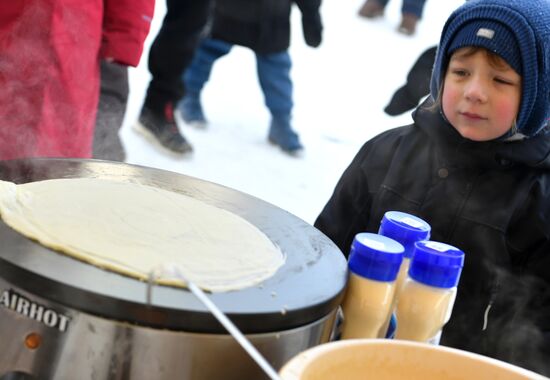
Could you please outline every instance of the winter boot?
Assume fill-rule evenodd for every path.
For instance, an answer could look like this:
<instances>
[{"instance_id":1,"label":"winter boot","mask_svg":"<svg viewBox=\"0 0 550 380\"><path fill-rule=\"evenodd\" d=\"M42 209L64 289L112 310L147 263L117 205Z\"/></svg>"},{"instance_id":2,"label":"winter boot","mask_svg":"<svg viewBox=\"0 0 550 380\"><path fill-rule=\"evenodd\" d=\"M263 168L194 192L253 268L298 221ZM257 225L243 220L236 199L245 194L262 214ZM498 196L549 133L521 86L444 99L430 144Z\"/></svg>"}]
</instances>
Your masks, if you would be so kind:
<instances>
[{"instance_id":1,"label":"winter boot","mask_svg":"<svg viewBox=\"0 0 550 380\"><path fill-rule=\"evenodd\" d=\"M409 13L405 13L402 15L402 19L400 24L398 28L398 32L402 33L402 34L411 36L415 33L417 24L419 19L416 15Z\"/></svg>"},{"instance_id":2,"label":"winter boot","mask_svg":"<svg viewBox=\"0 0 550 380\"><path fill-rule=\"evenodd\" d=\"M285 152L293 156L299 156L305 147L300 143L298 134L291 128L289 118L274 118L271 122L268 138L269 142L278 146Z\"/></svg>"},{"instance_id":3,"label":"winter boot","mask_svg":"<svg viewBox=\"0 0 550 380\"><path fill-rule=\"evenodd\" d=\"M152 142L174 154L181 155L192 152L193 148L187 141L180 132L174 119L174 115L172 103L166 103L164 113L157 113L145 106L142 109L138 122L134 125L134 129L142 134Z\"/></svg>"},{"instance_id":4,"label":"winter boot","mask_svg":"<svg viewBox=\"0 0 550 380\"><path fill-rule=\"evenodd\" d=\"M194 126L198 128L205 128L207 124L202 107L198 93L187 93L180 102L178 106L182 119L188 124Z\"/></svg>"},{"instance_id":5,"label":"winter boot","mask_svg":"<svg viewBox=\"0 0 550 380\"><path fill-rule=\"evenodd\" d=\"M384 12L384 6L375 0L367 0L360 9L358 13L360 16L371 19L376 18L383 16Z\"/></svg>"}]
</instances>

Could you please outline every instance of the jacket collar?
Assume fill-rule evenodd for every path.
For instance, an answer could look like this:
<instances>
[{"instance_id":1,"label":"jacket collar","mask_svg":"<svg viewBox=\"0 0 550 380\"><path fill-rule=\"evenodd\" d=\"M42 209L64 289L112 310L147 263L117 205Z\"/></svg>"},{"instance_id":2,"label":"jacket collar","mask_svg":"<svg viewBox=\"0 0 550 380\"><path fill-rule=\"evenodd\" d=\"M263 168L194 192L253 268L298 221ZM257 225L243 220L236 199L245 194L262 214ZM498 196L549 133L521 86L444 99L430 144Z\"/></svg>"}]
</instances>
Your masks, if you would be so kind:
<instances>
[{"instance_id":1,"label":"jacket collar","mask_svg":"<svg viewBox=\"0 0 550 380\"><path fill-rule=\"evenodd\" d=\"M543 169L550 169L550 131L548 127L537 135L526 139L510 141L496 140L481 142L477 142L463 138L448 122L442 114L440 108L433 106L433 101L429 97L413 112L413 119L416 127L420 128L435 145L442 156L449 164L459 167L498 168L513 166L525 166Z\"/></svg>"}]
</instances>

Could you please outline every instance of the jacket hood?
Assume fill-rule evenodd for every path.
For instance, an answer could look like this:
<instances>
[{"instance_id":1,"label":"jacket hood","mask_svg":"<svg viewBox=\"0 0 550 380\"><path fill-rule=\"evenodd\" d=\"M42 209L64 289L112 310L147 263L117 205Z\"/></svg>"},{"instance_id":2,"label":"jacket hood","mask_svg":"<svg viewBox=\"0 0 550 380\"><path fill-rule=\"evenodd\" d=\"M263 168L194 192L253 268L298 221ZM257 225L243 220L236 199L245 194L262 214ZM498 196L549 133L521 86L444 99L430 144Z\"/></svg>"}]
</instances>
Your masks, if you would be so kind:
<instances>
[{"instance_id":1,"label":"jacket hood","mask_svg":"<svg viewBox=\"0 0 550 380\"><path fill-rule=\"evenodd\" d=\"M442 155L452 164L463 167L476 166L482 168L503 168L511 166L526 166L541 169L550 169L550 128L546 128L536 136L526 139L511 141L494 140L482 142L472 141L461 136L447 120L443 117L441 109L433 106L433 101L429 98L413 112L414 125L424 131L440 150Z\"/></svg>"},{"instance_id":2,"label":"jacket hood","mask_svg":"<svg viewBox=\"0 0 550 380\"><path fill-rule=\"evenodd\" d=\"M470 0L455 10L449 17L442 31L431 80L431 96L437 100L453 48L464 46L481 46L499 55L507 61L522 76L522 96L516 122L517 129L521 134L531 137L544 132L550 120L550 0Z\"/></svg>"}]
</instances>

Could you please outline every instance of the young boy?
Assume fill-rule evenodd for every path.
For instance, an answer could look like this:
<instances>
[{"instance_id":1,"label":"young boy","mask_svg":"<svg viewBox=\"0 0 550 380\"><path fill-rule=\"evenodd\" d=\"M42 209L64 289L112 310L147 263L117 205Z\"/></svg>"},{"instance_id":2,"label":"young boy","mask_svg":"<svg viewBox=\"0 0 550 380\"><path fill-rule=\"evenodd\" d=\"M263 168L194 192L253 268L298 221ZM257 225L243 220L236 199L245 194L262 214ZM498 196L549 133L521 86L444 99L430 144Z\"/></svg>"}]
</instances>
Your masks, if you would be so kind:
<instances>
[{"instance_id":1,"label":"young boy","mask_svg":"<svg viewBox=\"0 0 550 380\"><path fill-rule=\"evenodd\" d=\"M472 0L457 9L447 21L442 33L431 80L431 97L414 111L414 124L385 132L367 142L344 173L329 201L315 223L347 256L354 234L365 231L376 232L385 211L394 210L412 213L428 221L432 227L432 240L445 242L460 248L467 254L451 319L443 331L442 344L491 356L550 376L550 217L550 0Z\"/></svg>"}]
</instances>

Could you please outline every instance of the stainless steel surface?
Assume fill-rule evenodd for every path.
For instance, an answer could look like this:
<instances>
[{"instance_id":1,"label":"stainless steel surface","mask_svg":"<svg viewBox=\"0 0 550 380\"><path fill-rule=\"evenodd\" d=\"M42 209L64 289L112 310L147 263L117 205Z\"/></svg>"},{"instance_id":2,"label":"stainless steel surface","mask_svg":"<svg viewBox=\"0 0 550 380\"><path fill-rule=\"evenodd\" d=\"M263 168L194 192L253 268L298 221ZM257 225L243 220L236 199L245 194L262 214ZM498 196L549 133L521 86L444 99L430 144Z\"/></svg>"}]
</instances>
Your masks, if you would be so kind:
<instances>
[{"instance_id":1,"label":"stainless steel surface","mask_svg":"<svg viewBox=\"0 0 550 380\"><path fill-rule=\"evenodd\" d=\"M181 379L186 380L244 380L267 379L264 373L231 336L225 335L189 333L154 329L115 322L65 308L37 297L0 280L0 292L11 289L12 293L23 296L27 300L71 318L66 331L61 331L6 307L0 303L0 379L8 373L17 371L29 375L34 379L77 380L148 380L152 379L165 380ZM278 369L292 357L309 347L329 340L334 320L334 311L312 323L295 329L265 334L250 334L246 336L274 368ZM24 346L25 337L32 332L42 335L42 344L33 350Z\"/></svg>"},{"instance_id":2,"label":"stainless steel surface","mask_svg":"<svg viewBox=\"0 0 550 380\"><path fill-rule=\"evenodd\" d=\"M346 261L336 246L325 236L310 225L289 213L257 198L216 184L166 171L118 163L92 160L36 159L0 162L0 179L22 183L53 178L96 178L145 184L184 194L239 215L264 232L286 254L286 262L273 276L258 285L238 291L212 294L211 298L233 321L243 332L256 333L292 328L312 322L332 311L340 302L346 282L347 268ZM223 329L200 302L189 292L181 289L165 287L155 289L154 302L150 307L146 303L146 287L145 283L94 267L48 249L20 235L0 221L0 238L4 246L0 250L0 276L32 293L42 295L55 302L102 317L150 326L201 332L224 333Z\"/></svg>"},{"instance_id":3,"label":"stainless steel surface","mask_svg":"<svg viewBox=\"0 0 550 380\"><path fill-rule=\"evenodd\" d=\"M156 286L151 295L151 304L147 303L147 285L134 279L103 270L50 250L24 237L0 221L0 380L54 379L59 380L179 379L188 380L236 379L243 380L266 379L265 374L192 293L184 289ZM56 178L96 178L139 183L181 193L239 215L264 232L286 254L286 262L274 275L256 286L237 291L210 294L210 298L231 320L275 369L303 350L329 340L347 279L346 261L334 244L316 229L285 211L249 195L215 184L170 172L118 163L89 160L33 159L0 162L0 179L21 183ZM40 345L33 349L27 339L33 333L42 338Z\"/></svg>"},{"instance_id":4,"label":"stainless steel surface","mask_svg":"<svg viewBox=\"0 0 550 380\"><path fill-rule=\"evenodd\" d=\"M153 282L158 275L167 275L171 278L177 278L183 281L189 289L208 309L223 326L265 373L271 380L280 380L279 376L270 364L256 349L251 343L231 321L208 297L205 292L186 276L180 268L174 265L167 264L154 271L150 277L153 281L148 285L152 286Z\"/></svg>"}]
</instances>

